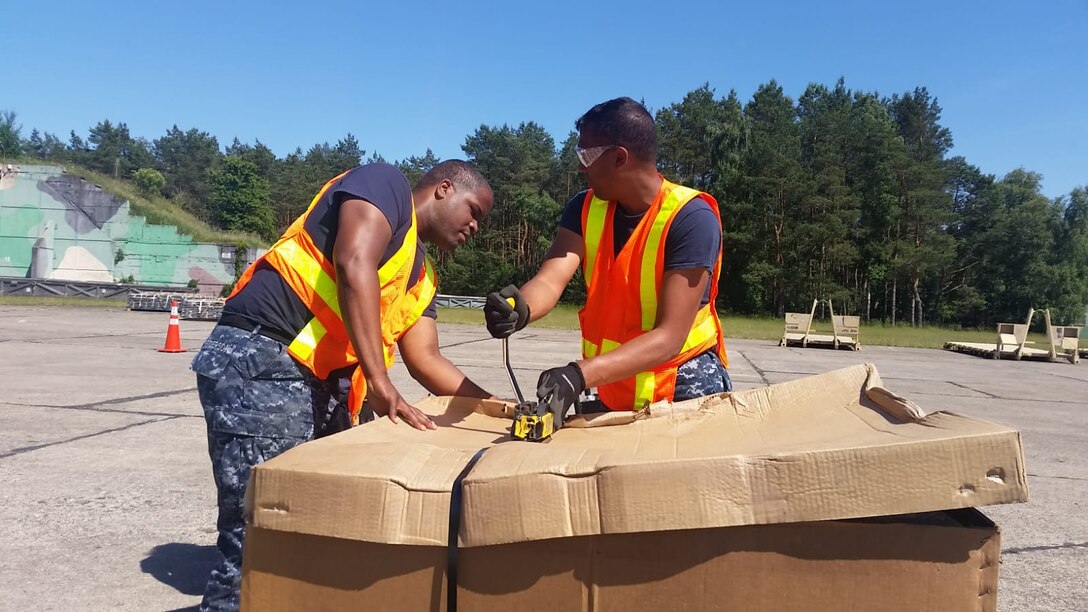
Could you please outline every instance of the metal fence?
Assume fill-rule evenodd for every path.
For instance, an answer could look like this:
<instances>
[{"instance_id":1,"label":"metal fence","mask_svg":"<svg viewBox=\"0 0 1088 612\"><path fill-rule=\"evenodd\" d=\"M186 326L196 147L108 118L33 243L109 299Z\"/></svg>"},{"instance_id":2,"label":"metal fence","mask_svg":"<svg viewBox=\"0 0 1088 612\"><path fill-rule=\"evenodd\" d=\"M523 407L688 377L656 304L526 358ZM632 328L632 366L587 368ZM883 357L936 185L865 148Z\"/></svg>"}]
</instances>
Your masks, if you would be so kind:
<instances>
[{"instance_id":1,"label":"metal fence","mask_svg":"<svg viewBox=\"0 0 1088 612\"><path fill-rule=\"evenodd\" d=\"M104 299L127 298L127 306L130 310L168 312L172 302L177 300L180 318L194 320L217 320L221 314L224 302L223 298L198 295L195 288L183 287L163 287L61 280L0 277L0 295L20 296L76 297ZM448 295L435 296L435 303L438 307L483 309L485 297Z\"/></svg>"},{"instance_id":2,"label":"metal fence","mask_svg":"<svg viewBox=\"0 0 1088 612\"><path fill-rule=\"evenodd\" d=\"M13 296L78 297L105 299L126 297L135 292L148 291L161 292L166 291L179 294L195 294L197 289L186 287L159 287L140 285L45 279L13 277L0 277L0 295Z\"/></svg>"},{"instance_id":3,"label":"metal fence","mask_svg":"<svg viewBox=\"0 0 1088 612\"><path fill-rule=\"evenodd\" d=\"M437 295L435 298L435 306L453 308L468 308L483 309L485 302L485 297L444 295Z\"/></svg>"}]
</instances>

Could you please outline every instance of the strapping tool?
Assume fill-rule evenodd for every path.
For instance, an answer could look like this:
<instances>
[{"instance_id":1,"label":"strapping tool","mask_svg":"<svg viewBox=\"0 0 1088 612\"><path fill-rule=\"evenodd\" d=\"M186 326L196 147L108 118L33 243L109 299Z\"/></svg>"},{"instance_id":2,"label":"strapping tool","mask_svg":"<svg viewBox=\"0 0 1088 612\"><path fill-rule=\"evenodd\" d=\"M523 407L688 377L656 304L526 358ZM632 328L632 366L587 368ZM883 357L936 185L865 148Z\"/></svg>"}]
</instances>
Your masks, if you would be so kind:
<instances>
[{"instance_id":1,"label":"strapping tool","mask_svg":"<svg viewBox=\"0 0 1088 612\"><path fill-rule=\"evenodd\" d=\"M539 442L546 440L558 429L562 426L562 422L555 419L553 415L547 408L547 402L526 401L514 374L509 357L509 343L508 338L502 338L502 345L503 361L518 403L515 409L511 434L516 438L528 441ZM511 298L506 299L513 306L515 301Z\"/></svg>"}]
</instances>

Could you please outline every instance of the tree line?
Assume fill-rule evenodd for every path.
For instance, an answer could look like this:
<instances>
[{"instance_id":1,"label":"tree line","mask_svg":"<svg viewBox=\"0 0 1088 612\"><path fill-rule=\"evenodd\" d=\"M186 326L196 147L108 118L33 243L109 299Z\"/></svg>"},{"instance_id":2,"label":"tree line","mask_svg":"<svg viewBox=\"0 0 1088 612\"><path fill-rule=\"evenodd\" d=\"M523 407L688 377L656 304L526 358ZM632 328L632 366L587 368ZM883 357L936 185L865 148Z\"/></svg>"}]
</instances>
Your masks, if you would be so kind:
<instances>
[{"instance_id":1,"label":"tree line","mask_svg":"<svg viewBox=\"0 0 1088 612\"><path fill-rule=\"evenodd\" d=\"M939 102L923 87L888 97L847 88L842 78L832 86L812 84L794 100L772 79L744 102L732 91L722 98L705 84L667 107L653 110L659 132L659 168L665 178L710 192L720 203L724 241L719 306L731 312L780 316L787 310L806 310L813 298L830 299L839 311L889 323L989 326L995 321L1020 320L1029 306L1049 307L1060 321L1082 321L1088 301L1088 192L1083 186L1053 200L1041 194L1041 175L1021 168L999 178L986 173L960 156L950 156L953 134L942 124ZM135 182L143 193L162 196L223 230L248 231L272 241L309 203L316 190L332 176L364 162L385 161L379 153L368 155L353 135L278 157L265 144L233 142L225 148L206 131L173 127L154 141L132 136L125 123L99 122L84 138L73 130L66 141L35 129L24 137L12 111L0 113L0 156L73 163ZM574 153L577 134L571 131L559 142L535 121L514 126L481 126L466 138L461 150L492 183L496 203L476 239L450 256L437 257L442 293L481 295L507 284L524 282L539 266L567 201L585 187ZM429 150L396 163L412 182L441 160ZM574 282L564 299L577 302L584 294L580 282Z\"/></svg>"}]
</instances>

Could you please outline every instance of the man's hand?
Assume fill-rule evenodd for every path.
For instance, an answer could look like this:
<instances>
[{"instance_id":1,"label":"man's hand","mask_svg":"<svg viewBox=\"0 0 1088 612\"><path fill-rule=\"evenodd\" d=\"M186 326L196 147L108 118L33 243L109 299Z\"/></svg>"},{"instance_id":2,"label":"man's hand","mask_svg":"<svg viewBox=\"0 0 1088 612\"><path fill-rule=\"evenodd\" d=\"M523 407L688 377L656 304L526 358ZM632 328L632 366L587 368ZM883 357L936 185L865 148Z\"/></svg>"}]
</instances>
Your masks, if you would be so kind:
<instances>
[{"instance_id":1,"label":"man's hand","mask_svg":"<svg viewBox=\"0 0 1088 612\"><path fill-rule=\"evenodd\" d=\"M508 337L528 324L530 317L529 307L518 288L512 284L497 292L492 292L487 296L484 311L486 326L492 337L501 339ZM514 302L512 306L508 298Z\"/></svg>"},{"instance_id":2,"label":"man's hand","mask_svg":"<svg viewBox=\"0 0 1088 612\"><path fill-rule=\"evenodd\" d=\"M376 393L368 393L367 403L377 416L388 416L393 423L398 423L398 414L413 427L419 430L437 429L435 425L428 416L415 407L407 403L399 393L393 390L390 397L386 397L382 394Z\"/></svg>"},{"instance_id":3,"label":"man's hand","mask_svg":"<svg viewBox=\"0 0 1088 612\"><path fill-rule=\"evenodd\" d=\"M538 380L537 394L538 400L548 408L556 422L556 428L561 425L568 410L576 401L585 388L584 378L579 367L574 361L565 366L543 371Z\"/></svg>"}]
</instances>

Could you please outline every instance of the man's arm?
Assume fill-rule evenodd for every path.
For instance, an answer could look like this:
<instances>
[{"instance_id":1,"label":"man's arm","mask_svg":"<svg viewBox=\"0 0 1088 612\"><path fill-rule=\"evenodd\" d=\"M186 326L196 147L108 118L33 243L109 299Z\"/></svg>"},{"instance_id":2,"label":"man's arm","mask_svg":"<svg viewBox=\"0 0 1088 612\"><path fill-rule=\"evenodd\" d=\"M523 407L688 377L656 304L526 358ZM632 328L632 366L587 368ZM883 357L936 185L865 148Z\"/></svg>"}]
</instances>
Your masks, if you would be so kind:
<instances>
[{"instance_id":1,"label":"man's arm","mask_svg":"<svg viewBox=\"0 0 1088 612\"><path fill-rule=\"evenodd\" d=\"M451 362L440 353L436 321L423 315L403 334L398 343L401 355L410 375L434 395L448 396L452 395L488 399L494 399L493 395L484 390L469 379Z\"/></svg>"},{"instance_id":2,"label":"man's arm","mask_svg":"<svg viewBox=\"0 0 1088 612\"><path fill-rule=\"evenodd\" d=\"M337 293L344 324L368 385L367 402L377 415L387 415L395 423L399 414L416 429L435 428L428 417L405 401L393 385L385 368L380 318L380 289L377 271L381 257L392 238L392 228L383 213L374 205L362 199L346 199L340 205L338 233L333 252L333 258L337 280Z\"/></svg>"},{"instance_id":3,"label":"man's arm","mask_svg":"<svg viewBox=\"0 0 1088 612\"><path fill-rule=\"evenodd\" d=\"M584 257L584 244L581 236L565 228L560 227L551 246L545 255L545 259L540 269L521 289L522 295L529 305L530 321L539 320L554 308L566 287L574 276Z\"/></svg>"},{"instance_id":4,"label":"man's arm","mask_svg":"<svg viewBox=\"0 0 1088 612\"><path fill-rule=\"evenodd\" d=\"M489 333L496 338L505 338L546 315L553 309L578 268L583 258L584 250L580 230L582 204L585 199L585 191L568 201L552 244L545 255L545 260L538 272L520 290L512 285L488 294L484 307L484 317Z\"/></svg>"},{"instance_id":5,"label":"man's arm","mask_svg":"<svg viewBox=\"0 0 1088 612\"><path fill-rule=\"evenodd\" d=\"M682 349L700 306L708 282L709 274L705 268L666 270L663 275L657 318L653 329L608 353L578 362L587 388L618 381L654 367L675 357Z\"/></svg>"}]
</instances>

